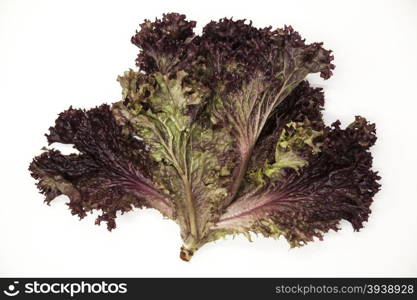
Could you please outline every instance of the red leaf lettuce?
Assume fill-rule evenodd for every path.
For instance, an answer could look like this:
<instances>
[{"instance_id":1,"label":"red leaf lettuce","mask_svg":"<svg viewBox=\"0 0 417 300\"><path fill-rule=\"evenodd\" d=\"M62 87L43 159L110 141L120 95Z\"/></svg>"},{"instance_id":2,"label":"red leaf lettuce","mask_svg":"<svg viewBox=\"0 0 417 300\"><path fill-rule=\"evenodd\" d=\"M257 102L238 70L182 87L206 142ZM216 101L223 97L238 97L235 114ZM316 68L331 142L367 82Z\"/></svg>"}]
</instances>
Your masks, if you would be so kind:
<instances>
[{"instance_id":1,"label":"red leaf lettuce","mask_svg":"<svg viewBox=\"0 0 417 300\"><path fill-rule=\"evenodd\" d=\"M48 143L72 144L80 153L65 155L54 149L47 150L32 160L30 170L48 204L60 194L68 195L71 212L81 218L94 209L101 211L96 223L106 221L109 230L115 228L117 212L126 212L135 207L147 207L156 209L179 224L183 243L180 257L186 261L204 244L230 234L243 234L250 238L250 232L276 238L283 235L292 246L300 246L332 229L337 231L340 220L348 220L355 230L359 230L368 218L373 197L379 189L379 176L372 169L372 157L369 149L376 142L375 125L358 116L352 124L342 129L339 120L328 127L324 124L321 112L325 103L321 88L312 88L306 80L307 74L318 73L327 80L334 69L332 53L319 43L307 44L292 27L259 29L244 20L223 19L206 24L201 35L194 34L195 21L187 21L185 15L171 13L153 21L145 20L131 42L140 48L140 52L136 60L138 71L129 70L119 77L123 97L120 101L88 110L70 108L61 114L47 135Z\"/></svg>"}]
</instances>

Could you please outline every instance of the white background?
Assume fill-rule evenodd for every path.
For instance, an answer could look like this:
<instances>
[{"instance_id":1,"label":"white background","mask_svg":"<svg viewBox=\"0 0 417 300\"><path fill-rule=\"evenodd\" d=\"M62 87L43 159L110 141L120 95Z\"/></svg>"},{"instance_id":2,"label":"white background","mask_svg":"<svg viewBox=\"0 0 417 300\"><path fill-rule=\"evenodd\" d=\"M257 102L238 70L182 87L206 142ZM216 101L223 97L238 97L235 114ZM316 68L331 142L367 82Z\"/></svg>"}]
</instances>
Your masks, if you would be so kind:
<instances>
[{"instance_id":1,"label":"white background","mask_svg":"<svg viewBox=\"0 0 417 300\"><path fill-rule=\"evenodd\" d=\"M417 116L417 1L213 1L58 1L10 1L0 0L0 122L1 138L0 161L0 276L274 276L417 276ZM251 19L256 26L282 26L289 23L310 42L325 41L325 47L334 50L336 69L333 77L325 82L315 76L311 78L314 83L325 88L326 98L325 120L329 123L339 118L346 126L359 113L377 124L378 142L373 149L375 169L380 172L382 189L376 196L369 221L361 232L354 232L348 223L342 221L342 231L326 234L324 242L316 242L302 248L290 250L285 240L257 238L250 244L243 236L205 245L188 264L178 258L181 242L177 225L152 210L137 210L118 218L118 228L110 234L104 226L93 226L95 215L80 221L69 213L63 196L46 207L27 170L32 157L39 154L46 141L43 135L59 113L70 106L87 108L119 100L121 96L116 76L134 65L137 48L130 43L130 38L143 20L174 11L184 13L191 19L198 21L198 31L207 22L224 16Z\"/></svg>"}]
</instances>

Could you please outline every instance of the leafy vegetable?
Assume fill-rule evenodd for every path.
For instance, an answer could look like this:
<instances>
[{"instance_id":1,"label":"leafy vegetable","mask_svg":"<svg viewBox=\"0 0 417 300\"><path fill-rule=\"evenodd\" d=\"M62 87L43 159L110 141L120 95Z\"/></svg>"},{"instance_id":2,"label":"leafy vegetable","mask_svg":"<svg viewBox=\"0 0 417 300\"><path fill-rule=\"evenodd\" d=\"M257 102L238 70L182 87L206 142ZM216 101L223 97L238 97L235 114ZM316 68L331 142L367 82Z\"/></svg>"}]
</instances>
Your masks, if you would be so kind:
<instances>
[{"instance_id":1,"label":"leafy vegetable","mask_svg":"<svg viewBox=\"0 0 417 300\"><path fill-rule=\"evenodd\" d=\"M109 230L115 229L117 212L128 212L134 207L147 207L156 209L179 224L183 241L180 257L188 261L195 251L206 243L230 234L243 234L249 238L251 232L274 238L284 236L292 247L303 245L331 229L336 230L341 219L349 221L355 230L359 230L368 218L373 197L380 187L378 174L372 170L372 157L369 149L376 142L375 125L358 116L353 123L343 129L338 121L329 126L324 125L321 112L325 96L320 88L311 87L306 80L307 74L318 73L325 79L331 77L333 68L331 51L324 49L321 43L308 44L290 27L273 30L269 27L260 29L242 20L223 19L206 24L200 37L193 32L196 22L186 20L184 15L170 13L153 22L146 20L131 41L141 50L136 60L139 70L127 70L118 80L122 87L123 99L109 106L104 105L88 110L70 108L59 116L46 138L49 143L73 144L80 154L63 155L55 149L46 150L31 163L30 170L48 205L57 195L68 195L71 212L82 218L91 210L102 210L97 222L106 221Z\"/></svg>"}]
</instances>

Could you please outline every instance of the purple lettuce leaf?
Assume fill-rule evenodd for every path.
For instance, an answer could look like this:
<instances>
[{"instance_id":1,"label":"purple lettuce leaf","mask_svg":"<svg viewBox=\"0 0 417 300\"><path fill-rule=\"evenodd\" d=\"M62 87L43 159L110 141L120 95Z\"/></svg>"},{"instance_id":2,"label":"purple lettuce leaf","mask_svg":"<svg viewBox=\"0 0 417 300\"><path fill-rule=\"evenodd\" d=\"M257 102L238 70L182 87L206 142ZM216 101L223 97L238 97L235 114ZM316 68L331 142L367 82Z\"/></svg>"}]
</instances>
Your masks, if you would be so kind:
<instances>
[{"instance_id":1,"label":"purple lettuce leaf","mask_svg":"<svg viewBox=\"0 0 417 300\"><path fill-rule=\"evenodd\" d=\"M141 50L136 60L137 66L142 70L148 73L156 72L167 73L178 70L182 70L189 64L193 62L195 55L195 47L192 41L195 35L193 30L197 22L187 20L185 15L174 13L169 14L164 14L162 19L157 19L153 22L146 20L140 26L140 30L132 37L131 42Z\"/></svg>"},{"instance_id":2,"label":"purple lettuce leaf","mask_svg":"<svg viewBox=\"0 0 417 300\"><path fill-rule=\"evenodd\" d=\"M373 197L380 187L377 182L380 178L377 173L371 170L372 158L369 148L376 142L375 125L369 123L361 117L356 117L355 121L345 129L340 129L340 122L336 122L330 127L326 127L321 151L310 158L307 165L298 172L294 170L287 170L277 182L270 182L262 188L242 196L229 206L226 213L222 215L215 227L213 234L240 233L253 232L276 238L283 235L292 246L300 246L311 241L316 237L322 240L323 234L331 230L338 231L340 220L348 220L356 231L360 230L368 218Z\"/></svg>"},{"instance_id":3,"label":"purple lettuce leaf","mask_svg":"<svg viewBox=\"0 0 417 300\"><path fill-rule=\"evenodd\" d=\"M232 134L236 139L236 149L241 159L235 170L230 196L225 203L225 207L235 199L240 189L256 144L269 120L280 107L283 102L300 83L311 73L319 73L325 79L329 79L335 66L331 63L333 59L330 51L323 48L321 43L306 44L299 34L290 27L274 30L270 28L258 29L242 20L223 19L218 22L210 22L203 30L203 34L199 42L200 50L204 57L206 72L213 89L214 98L210 105L211 120L216 124L229 128Z\"/></svg>"},{"instance_id":4,"label":"purple lettuce leaf","mask_svg":"<svg viewBox=\"0 0 417 300\"><path fill-rule=\"evenodd\" d=\"M309 74L318 73L324 79L331 78L334 69L332 52L324 48L322 43L307 43L290 25L280 29L258 28L245 20L222 19L208 23L199 36L194 31L197 22L187 20L184 14L171 13L153 21L145 20L131 40L140 50L136 60L137 70L130 69L117 78L122 87L122 98L114 103L87 110L71 108L60 114L46 136L49 144L57 143L72 144L80 153L65 155L54 149L47 150L32 161L29 168L48 204L61 194L68 195L71 212L81 217L94 210L102 211L96 222L106 222L109 230L115 228L117 214L129 211L136 207L147 207L156 209L179 225L182 244L180 257L186 261L204 244L230 234L243 234L250 238L251 232L273 237L284 236L292 246L299 246L323 236L328 230L338 230L341 219L349 221L355 230L359 230L368 218L373 197L380 187L378 174L372 170L370 147L376 142L375 127L360 116L344 130L337 121L328 127L323 120L324 95L322 89L310 86L306 79Z\"/></svg>"},{"instance_id":5,"label":"purple lettuce leaf","mask_svg":"<svg viewBox=\"0 0 417 300\"><path fill-rule=\"evenodd\" d=\"M145 144L136 138L124 134L121 127L117 125L108 105L103 105L87 111L79 109L70 109L60 114L54 127L50 127L50 133L47 137L49 144L56 142L68 144L73 144L80 154L63 155L57 150L49 150L34 158L29 168L33 177L38 179L38 186L41 192L46 196L45 200L48 204L57 196L63 194L68 196L70 200L69 205L71 212L83 218L88 211L101 210L103 214L97 218L97 223L107 221L109 231L115 227L116 212L128 212L134 207L140 207L144 206L156 208L168 217L172 217L174 213L169 199L155 188L149 172L153 162L148 158L148 151Z\"/></svg>"}]
</instances>

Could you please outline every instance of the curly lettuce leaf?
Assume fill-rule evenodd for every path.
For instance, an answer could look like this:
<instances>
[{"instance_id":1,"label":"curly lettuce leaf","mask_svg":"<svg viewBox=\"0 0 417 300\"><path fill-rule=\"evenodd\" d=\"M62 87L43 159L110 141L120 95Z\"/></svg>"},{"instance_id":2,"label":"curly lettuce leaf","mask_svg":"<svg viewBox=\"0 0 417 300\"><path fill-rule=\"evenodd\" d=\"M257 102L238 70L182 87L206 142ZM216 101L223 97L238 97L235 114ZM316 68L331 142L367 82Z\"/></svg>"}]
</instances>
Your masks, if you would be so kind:
<instances>
[{"instance_id":1,"label":"curly lettuce leaf","mask_svg":"<svg viewBox=\"0 0 417 300\"><path fill-rule=\"evenodd\" d=\"M187 20L185 15L174 13L170 14L164 14L162 19L157 19L153 22L147 20L139 26L142 28L132 37L131 42L141 50L136 60L136 64L143 70L149 73L155 72L168 73L172 71L184 69L187 65L192 63L194 59L194 45L192 41L195 36L193 30L197 22Z\"/></svg>"},{"instance_id":2,"label":"curly lettuce leaf","mask_svg":"<svg viewBox=\"0 0 417 300\"><path fill-rule=\"evenodd\" d=\"M149 155L157 165L153 168L152 173L160 188L170 195L174 201L177 214L177 219L181 226L181 233L187 248L192 249L196 247L195 243L202 237L206 236L207 232L220 213L219 208L224 200L228 195L227 184L230 179L233 166L231 149L233 140L226 130L220 128L215 130L212 124L206 120L201 115L207 100L207 89L194 82L188 82L189 78L186 72L182 71L170 74L154 73L145 85L142 81L143 74L130 71L119 77L125 98L123 102L116 103L113 107L113 111L119 123L130 128L132 134L140 136L150 148ZM131 86L141 86L132 92Z\"/></svg>"},{"instance_id":3,"label":"curly lettuce leaf","mask_svg":"<svg viewBox=\"0 0 417 300\"><path fill-rule=\"evenodd\" d=\"M168 217L173 217L174 213L172 205L168 197L155 188L150 175L150 170L152 166L146 146L143 142L131 136L124 134L122 129L116 122L108 104L87 111L71 108L61 114L47 136L49 144L56 142L68 144L73 144L80 154L63 155L57 150L47 150L39 156L35 157L29 168L33 177L39 180L38 185L41 192L46 196L45 200L48 204L57 196L63 194L68 196L70 200L68 204L72 213L82 218L91 210L102 210L102 215L98 217L97 222L106 221L109 230L115 228L116 212L128 212L134 207L140 207L144 206L155 208Z\"/></svg>"},{"instance_id":4,"label":"curly lettuce leaf","mask_svg":"<svg viewBox=\"0 0 417 300\"><path fill-rule=\"evenodd\" d=\"M179 257L188 261L195 251L205 244L228 234L243 234L250 238L251 231L273 237L285 236L292 246L302 245L332 229L337 231L340 220L348 220L357 231L368 218L373 197L379 189L379 176L373 171L370 149L376 139L374 126L361 117L343 130L338 122L329 127L323 121L324 94L321 88L313 88L305 79L309 74L318 73L327 80L334 70L332 53L320 43L308 43L289 26L279 29L257 28L244 20L221 19L207 24L199 36L194 31L196 22L187 20L185 15L171 13L153 21L145 20L131 40L140 50L136 60L137 70L130 69L117 79L122 87L122 98L110 106L105 105L89 110L69 109L61 114L47 136L49 144L57 143L73 144L80 154L64 155L55 149L47 150L32 161L30 170L47 203L62 194L68 195L71 212L82 217L89 211L102 210L96 222L106 221L110 230L114 228L117 212L126 212L136 207L151 207L178 223L183 241Z\"/></svg>"},{"instance_id":5,"label":"curly lettuce leaf","mask_svg":"<svg viewBox=\"0 0 417 300\"><path fill-rule=\"evenodd\" d=\"M299 34L290 27L273 31L269 28L259 30L243 20L237 21L223 19L218 22L211 22L204 28L201 42L208 66L211 66L212 81L219 84L215 85L215 96L211 105L211 119L215 124L219 123L228 128L236 138L237 149L240 156L239 166L235 169L236 175L231 187L231 195L225 203L225 207L234 200L238 193L245 175L255 146L267 122L283 101L309 74L319 72L324 79L331 77L334 66L331 62L333 58L330 51L323 48L321 43L306 44Z\"/></svg>"},{"instance_id":6,"label":"curly lettuce leaf","mask_svg":"<svg viewBox=\"0 0 417 300\"><path fill-rule=\"evenodd\" d=\"M301 246L317 237L321 240L324 233L333 230L337 231L340 220L348 220L356 231L362 228L364 222L368 220L372 198L381 186L376 182L379 178L376 172L370 170L372 163L372 158L369 148L375 143L375 125L369 123L361 117L356 117L355 121L345 129L340 129L340 122L335 122L332 126L325 129L323 142L319 152L311 156L307 164L298 172L290 168L280 177L275 181L271 181L267 186L241 197L228 207L226 213L222 215L214 228L213 235L244 233L252 232L263 234L264 236L277 238L282 235L287 239L291 246Z\"/></svg>"}]
</instances>

